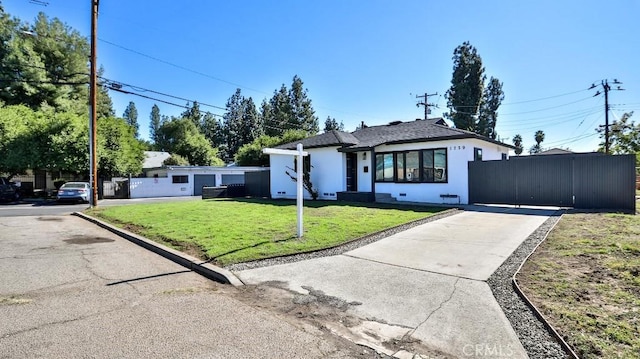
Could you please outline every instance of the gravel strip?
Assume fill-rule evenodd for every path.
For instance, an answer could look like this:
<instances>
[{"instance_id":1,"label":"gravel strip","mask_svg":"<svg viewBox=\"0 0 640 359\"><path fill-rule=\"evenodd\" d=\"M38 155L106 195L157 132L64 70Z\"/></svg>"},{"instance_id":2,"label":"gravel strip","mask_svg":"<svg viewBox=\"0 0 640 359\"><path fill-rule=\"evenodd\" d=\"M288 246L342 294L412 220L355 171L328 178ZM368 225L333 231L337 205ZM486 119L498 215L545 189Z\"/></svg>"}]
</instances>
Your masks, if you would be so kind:
<instances>
[{"instance_id":1,"label":"gravel strip","mask_svg":"<svg viewBox=\"0 0 640 359\"><path fill-rule=\"evenodd\" d=\"M535 315L515 291L512 282L513 276L527 257L545 237L559 219L562 212L558 211L555 216L551 217L532 233L490 277L487 281L497 301L514 329L530 358L571 358L563 349L557 340L547 330L544 325Z\"/></svg>"},{"instance_id":2,"label":"gravel strip","mask_svg":"<svg viewBox=\"0 0 640 359\"><path fill-rule=\"evenodd\" d=\"M315 258L338 255L377 241L392 235L406 230L419 225L437 220L460 213L460 210L453 208L428 217L404 224L363 237L359 238L347 243L331 248L306 253L291 255L248 262L229 265L224 268L233 272L263 267L307 260Z\"/></svg>"}]
</instances>

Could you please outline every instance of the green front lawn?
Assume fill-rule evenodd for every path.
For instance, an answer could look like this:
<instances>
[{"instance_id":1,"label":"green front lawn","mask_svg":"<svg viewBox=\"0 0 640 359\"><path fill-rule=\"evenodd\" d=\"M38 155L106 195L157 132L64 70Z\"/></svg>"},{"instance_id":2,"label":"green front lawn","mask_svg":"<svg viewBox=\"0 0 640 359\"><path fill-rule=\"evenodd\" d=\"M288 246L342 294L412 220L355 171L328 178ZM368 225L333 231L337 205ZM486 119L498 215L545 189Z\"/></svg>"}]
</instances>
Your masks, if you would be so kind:
<instances>
[{"instance_id":1,"label":"green front lawn","mask_svg":"<svg viewBox=\"0 0 640 359\"><path fill-rule=\"evenodd\" d=\"M426 217L443 210L442 209L415 206L377 205L358 203L345 203L322 201L306 201L304 211L304 235L302 239L296 238L296 201L278 201L243 199L217 199L211 200L131 205L112 207L99 207L86 213L146 237L221 265L225 265L281 255L297 253L331 247L388 228Z\"/></svg>"}]
</instances>

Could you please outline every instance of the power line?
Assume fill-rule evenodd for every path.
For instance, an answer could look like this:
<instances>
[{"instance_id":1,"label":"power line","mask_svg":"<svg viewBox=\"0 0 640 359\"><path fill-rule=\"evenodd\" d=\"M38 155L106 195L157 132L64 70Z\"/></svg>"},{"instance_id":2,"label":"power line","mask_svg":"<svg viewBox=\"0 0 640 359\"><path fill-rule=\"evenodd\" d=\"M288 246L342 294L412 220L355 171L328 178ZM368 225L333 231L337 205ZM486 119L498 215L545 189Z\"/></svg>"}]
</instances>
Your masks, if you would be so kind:
<instances>
[{"instance_id":1,"label":"power line","mask_svg":"<svg viewBox=\"0 0 640 359\"><path fill-rule=\"evenodd\" d=\"M185 101L190 102L196 102L200 105L209 107L224 110L226 110L226 108L197 101L161 92L144 88L143 87L127 84L112 80L103 77L99 77L111 85L110 89L117 90L113 87L119 87L124 86L129 87L137 91L149 92L168 97Z\"/></svg>"},{"instance_id":2,"label":"power line","mask_svg":"<svg viewBox=\"0 0 640 359\"><path fill-rule=\"evenodd\" d=\"M192 69L149 55L143 53L139 51L135 50L122 46L101 38L99 38L99 42L100 41L119 48L153 60L179 69L199 75L240 88L252 91L263 94L268 95L268 93L232 82Z\"/></svg>"},{"instance_id":3,"label":"power line","mask_svg":"<svg viewBox=\"0 0 640 359\"><path fill-rule=\"evenodd\" d=\"M500 104L503 105L510 105L527 103L540 101L557 98L582 92L587 91L589 90L585 89L581 89L583 90L574 91L556 95L530 100L506 103Z\"/></svg>"},{"instance_id":4,"label":"power line","mask_svg":"<svg viewBox=\"0 0 640 359\"><path fill-rule=\"evenodd\" d=\"M186 109L190 109L190 107L185 105L182 105L171 102L164 100L141 94L129 91L123 90L120 88L109 87L109 89L118 92L131 95L137 96L148 99L160 102L166 104ZM204 113L208 113L214 116L221 117L221 118L224 116L206 111Z\"/></svg>"}]
</instances>

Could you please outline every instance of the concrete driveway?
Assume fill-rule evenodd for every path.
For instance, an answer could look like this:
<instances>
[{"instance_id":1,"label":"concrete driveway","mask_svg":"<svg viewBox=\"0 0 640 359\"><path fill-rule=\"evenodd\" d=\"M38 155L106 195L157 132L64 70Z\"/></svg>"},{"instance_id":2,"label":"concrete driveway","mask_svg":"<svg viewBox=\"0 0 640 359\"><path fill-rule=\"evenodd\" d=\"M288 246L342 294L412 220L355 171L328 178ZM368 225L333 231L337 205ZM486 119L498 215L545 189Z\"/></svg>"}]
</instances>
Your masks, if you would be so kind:
<instances>
[{"instance_id":1,"label":"concrete driveway","mask_svg":"<svg viewBox=\"0 0 640 359\"><path fill-rule=\"evenodd\" d=\"M427 346L455 357L468 358L527 358L526 353L486 282L489 277L520 244L555 211L492 207L470 206L464 212L432 222L421 225L341 255L243 271L236 273L244 283L256 284L271 281L284 282L292 290L304 293L311 288L348 301L363 303L350 309L354 315L369 320L368 328L351 328L366 334L373 326L379 330L374 336L390 335L389 340L411 337L419 340Z\"/></svg>"}]
</instances>

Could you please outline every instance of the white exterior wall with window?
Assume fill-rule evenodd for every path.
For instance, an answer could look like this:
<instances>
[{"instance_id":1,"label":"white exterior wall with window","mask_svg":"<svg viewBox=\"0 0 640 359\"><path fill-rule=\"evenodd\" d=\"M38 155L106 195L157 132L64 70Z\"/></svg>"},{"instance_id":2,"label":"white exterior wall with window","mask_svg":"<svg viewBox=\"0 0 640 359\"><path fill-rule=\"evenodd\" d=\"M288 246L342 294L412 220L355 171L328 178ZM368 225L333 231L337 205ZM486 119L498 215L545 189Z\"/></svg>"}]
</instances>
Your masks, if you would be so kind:
<instances>
[{"instance_id":1,"label":"white exterior wall with window","mask_svg":"<svg viewBox=\"0 0 640 359\"><path fill-rule=\"evenodd\" d=\"M337 151L338 147L327 147L325 148L317 148L303 149L310 154L311 164L311 181L313 185L319 192L319 199L337 199L337 192L342 191L346 188L346 181L345 154ZM295 177L295 173L288 168L294 169L294 156L280 155L271 155L270 156L270 166L271 196L275 199L296 199L296 183L284 172L287 171ZM304 195L305 199L311 199L310 194L304 189Z\"/></svg>"},{"instance_id":2,"label":"white exterior wall with window","mask_svg":"<svg viewBox=\"0 0 640 359\"><path fill-rule=\"evenodd\" d=\"M474 160L475 149L481 149L483 160L499 160L503 158L503 154L508 154L508 148L503 146L475 139L461 139L459 140L452 140L380 146L376 147L376 156L387 154L395 154L392 168L382 168L384 174L380 174L381 169L377 162L372 174L376 176L375 187L375 193L389 193L399 201L404 201L434 203L459 203L457 198L442 198L441 195L457 195L461 204L467 204L469 199L468 194L468 162ZM403 177L403 171L397 167L399 156L407 162L407 166L401 166L408 174ZM446 168L443 169L443 153L446 153ZM416 161L416 154L422 151L421 161ZM433 153L433 163L428 157ZM380 177L387 180L380 180ZM417 163L418 168L414 168Z\"/></svg>"},{"instance_id":3,"label":"white exterior wall with window","mask_svg":"<svg viewBox=\"0 0 640 359\"><path fill-rule=\"evenodd\" d=\"M215 176L215 184L218 186L224 184L224 176L244 176L244 172L265 170L269 168L253 167L185 167L175 167L161 168L147 171L147 178L135 178L131 180L130 185L131 198L159 197L186 196L193 196L195 192L194 183L194 175L208 175Z\"/></svg>"}]
</instances>

